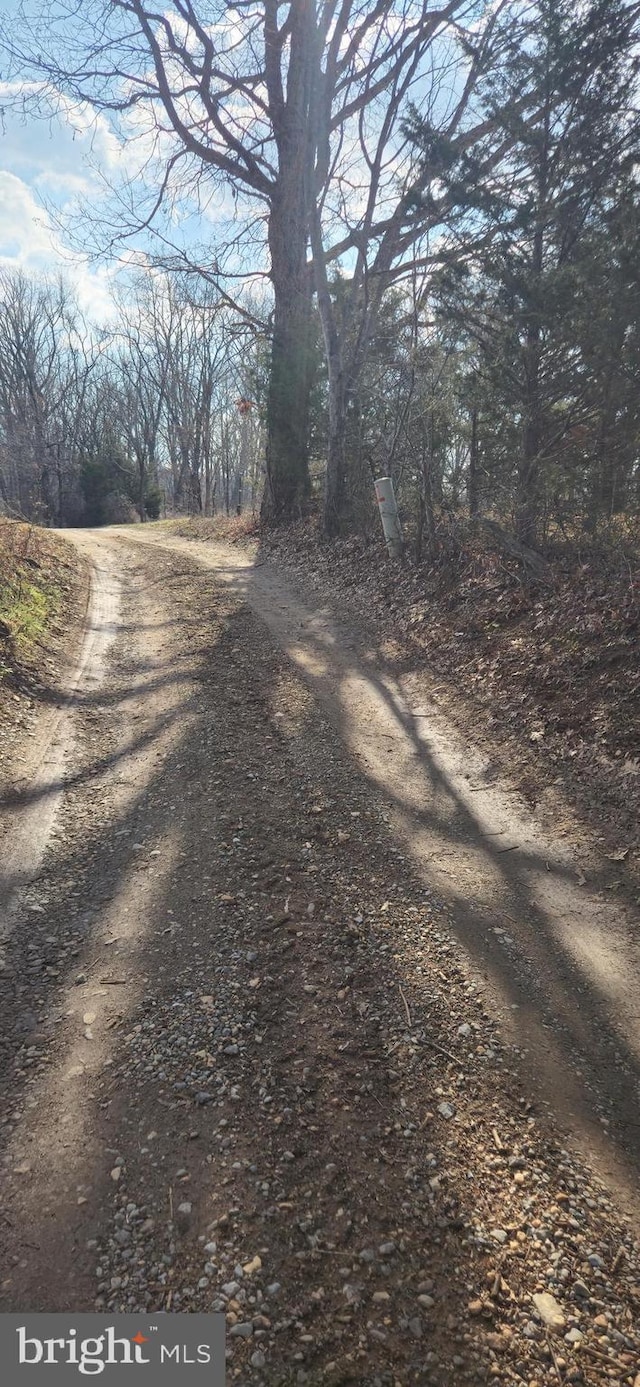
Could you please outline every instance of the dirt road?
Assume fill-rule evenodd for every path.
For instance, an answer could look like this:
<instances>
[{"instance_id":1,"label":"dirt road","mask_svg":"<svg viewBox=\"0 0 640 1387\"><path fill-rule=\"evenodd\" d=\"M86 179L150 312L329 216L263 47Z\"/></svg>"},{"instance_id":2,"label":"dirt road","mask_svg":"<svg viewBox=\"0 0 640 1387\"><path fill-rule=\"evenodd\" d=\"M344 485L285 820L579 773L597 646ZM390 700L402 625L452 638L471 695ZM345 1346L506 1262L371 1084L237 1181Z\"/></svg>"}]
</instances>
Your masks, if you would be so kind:
<instances>
[{"instance_id":1,"label":"dirt road","mask_svg":"<svg viewBox=\"0 0 640 1387\"><path fill-rule=\"evenodd\" d=\"M343 627L333 610L315 605L312 592L296 593L269 562L261 562L250 550L167 538L166 532L136 530L138 541L167 545L209 567L262 618L327 713L340 738L364 772L375 800L388 809L393 837L414 864L430 893L447 903L471 965L480 969L511 1042L530 1055L533 1073L592 1156L634 1196L638 1175L640 1106L640 911L610 893L610 873L600 872L593 854L585 870L585 853L578 860L562 836L563 824L544 827L473 740L473 728L465 739L435 709L414 675L398 681L385 672L362 632Z\"/></svg>"},{"instance_id":2,"label":"dirt road","mask_svg":"<svg viewBox=\"0 0 640 1387\"><path fill-rule=\"evenodd\" d=\"M410 686L396 687L328 612L312 610L267 564L252 566L248 554L178 541L160 530L70 534L95 571L92 627L47 764L29 788L5 806L0 905L3 933L2 1308L225 1309L228 1325L228 1380L251 1383L455 1383L470 1380L630 1382L638 1372L635 1201L640 995L632 919L580 878L570 858L493 779L485 757L457 743ZM544 1290L564 1306L563 1335L551 1343L530 1298Z\"/></svg>"}]
</instances>

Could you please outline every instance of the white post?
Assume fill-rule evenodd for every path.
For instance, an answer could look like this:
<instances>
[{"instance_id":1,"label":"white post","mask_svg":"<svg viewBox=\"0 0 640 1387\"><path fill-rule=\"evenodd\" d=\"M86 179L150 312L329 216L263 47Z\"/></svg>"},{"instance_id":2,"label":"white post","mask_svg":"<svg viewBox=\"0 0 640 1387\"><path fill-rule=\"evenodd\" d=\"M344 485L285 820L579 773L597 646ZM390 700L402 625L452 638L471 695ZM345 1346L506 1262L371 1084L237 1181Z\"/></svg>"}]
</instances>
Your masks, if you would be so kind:
<instances>
[{"instance_id":1,"label":"white post","mask_svg":"<svg viewBox=\"0 0 640 1387\"><path fill-rule=\"evenodd\" d=\"M385 540L390 557L399 559L402 555L403 543L402 533L392 481L390 477L375 479L375 489Z\"/></svg>"}]
</instances>

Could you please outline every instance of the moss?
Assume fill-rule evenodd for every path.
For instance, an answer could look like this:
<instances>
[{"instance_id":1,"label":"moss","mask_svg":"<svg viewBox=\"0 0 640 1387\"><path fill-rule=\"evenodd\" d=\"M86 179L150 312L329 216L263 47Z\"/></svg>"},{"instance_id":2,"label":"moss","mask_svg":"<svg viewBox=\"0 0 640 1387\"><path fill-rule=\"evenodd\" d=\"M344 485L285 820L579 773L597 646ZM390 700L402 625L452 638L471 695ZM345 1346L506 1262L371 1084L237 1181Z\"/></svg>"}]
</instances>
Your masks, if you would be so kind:
<instances>
[{"instance_id":1,"label":"moss","mask_svg":"<svg viewBox=\"0 0 640 1387\"><path fill-rule=\"evenodd\" d=\"M59 541L47 532L18 522L2 520L0 524L0 684L12 675L17 667L32 661L38 644L60 609L67 586L68 571L59 553Z\"/></svg>"}]
</instances>

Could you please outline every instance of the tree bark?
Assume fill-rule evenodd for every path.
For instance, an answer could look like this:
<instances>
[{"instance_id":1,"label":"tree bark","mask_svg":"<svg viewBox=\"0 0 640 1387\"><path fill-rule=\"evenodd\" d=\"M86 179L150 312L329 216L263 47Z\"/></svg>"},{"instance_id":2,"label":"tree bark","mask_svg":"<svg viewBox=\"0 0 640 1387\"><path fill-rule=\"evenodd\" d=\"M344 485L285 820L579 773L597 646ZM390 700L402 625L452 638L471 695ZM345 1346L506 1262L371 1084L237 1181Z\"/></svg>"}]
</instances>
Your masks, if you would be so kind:
<instances>
[{"instance_id":1,"label":"tree bark","mask_svg":"<svg viewBox=\"0 0 640 1387\"><path fill-rule=\"evenodd\" d=\"M329 424L327 448L327 463L324 504L324 528L327 535L331 538L338 533L344 502L346 463L345 435L346 431L346 416L348 397L344 372L340 360L332 360L330 356L328 360L329 378Z\"/></svg>"},{"instance_id":2,"label":"tree bark","mask_svg":"<svg viewBox=\"0 0 640 1387\"><path fill-rule=\"evenodd\" d=\"M471 518L475 518L479 511L479 451L478 428L478 410L474 407L471 417L471 432L468 485L468 498L469 514Z\"/></svg>"},{"instance_id":3,"label":"tree bark","mask_svg":"<svg viewBox=\"0 0 640 1387\"><path fill-rule=\"evenodd\" d=\"M273 331L269 385L267 401L266 482L262 513L266 523L276 523L290 518L300 511L309 494L308 451L310 378L309 360L311 329L311 283L307 260L307 223L303 214L293 218L289 215L287 198L282 192L273 208L270 228L271 272L274 295Z\"/></svg>"},{"instance_id":4,"label":"tree bark","mask_svg":"<svg viewBox=\"0 0 640 1387\"><path fill-rule=\"evenodd\" d=\"M540 357L539 334L538 327L534 326L529 330L526 351L526 362L525 413L522 452L518 475L518 486L516 520L516 528L519 539L526 545L535 547L538 522L540 479L541 428L540 413Z\"/></svg>"},{"instance_id":5,"label":"tree bark","mask_svg":"<svg viewBox=\"0 0 640 1387\"><path fill-rule=\"evenodd\" d=\"M291 5L286 93L282 82L284 27L278 28L278 4L273 0L265 6L265 76L278 155L278 173L270 195L269 242L274 303L271 367L267 401L266 484L261 516L268 524L291 518L301 510L309 495L308 446L311 374L310 366L312 275L307 259L311 215L315 200L314 175L317 132L315 128L319 43L315 4L301 0Z\"/></svg>"}]
</instances>

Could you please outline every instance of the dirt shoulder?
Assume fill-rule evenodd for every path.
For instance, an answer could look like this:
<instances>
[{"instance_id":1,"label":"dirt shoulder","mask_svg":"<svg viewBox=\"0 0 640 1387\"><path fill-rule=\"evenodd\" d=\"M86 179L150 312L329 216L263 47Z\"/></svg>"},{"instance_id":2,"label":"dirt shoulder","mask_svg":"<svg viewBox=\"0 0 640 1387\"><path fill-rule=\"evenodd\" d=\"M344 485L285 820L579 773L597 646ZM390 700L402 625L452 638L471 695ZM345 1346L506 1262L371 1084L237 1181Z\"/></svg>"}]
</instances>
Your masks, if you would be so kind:
<instances>
[{"instance_id":1,"label":"dirt shoulder","mask_svg":"<svg viewBox=\"0 0 640 1387\"><path fill-rule=\"evenodd\" d=\"M3 1006L10 1048L4 1073L2 1307L225 1311L228 1329L228 1379L239 1384L384 1387L475 1382L634 1384L640 1366L638 1246L602 1182L566 1148L560 1130L529 1088L521 1057L485 998L484 981L454 940L442 905L412 868L366 775L359 772L312 693L247 603L185 554L154 552L106 537L95 540L123 584L122 611L107 678L79 703L76 757L68 772L64 808L24 926L15 928Z\"/></svg>"},{"instance_id":2,"label":"dirt shoulder","mask_svg":"<svg viewBox=\"0 0 640 1387\"><path fill-rule=\"evenodd\" d=\"M70 675L76 665L81 644L89 590L89 569L74 547L52 531L0 517L0 796L27 784L48 744L58 708L65 697Z\"/></svg>"},{"instance_id":3,"label":"dirt shoulder","mask_svg":"<svg viewBox=\"0 0 640 1387\"><path fill-rule=\"evenodd\" d=\"M611 892L625 891L635 899L640 881L640 565L622 551L568 548L550 564L544 581L529 581L520 563L478 536L454 543L430 571L413 564L391 567L381 541L351 538L327 544L309 522L259 538L243 521L175 521L167 528L194 540L208 538L245 546L259 543L260 556L267 557L317 602L327 602L351 628L361 649L374 650L377 661L401 680L416 702L424 696L494 761L496 779L507 778L551 828L555 824L592 867L597 856Z\"/></svg>"}]
</instances>

